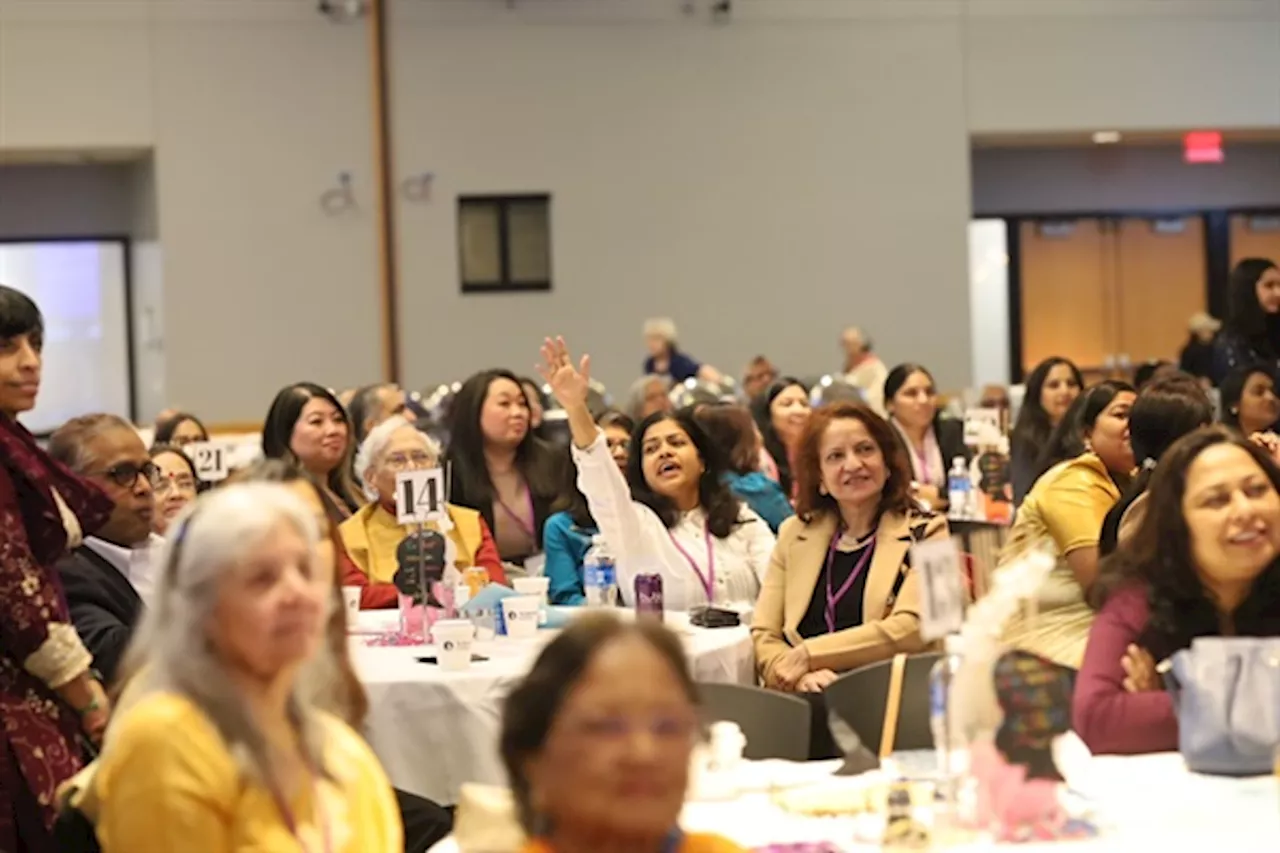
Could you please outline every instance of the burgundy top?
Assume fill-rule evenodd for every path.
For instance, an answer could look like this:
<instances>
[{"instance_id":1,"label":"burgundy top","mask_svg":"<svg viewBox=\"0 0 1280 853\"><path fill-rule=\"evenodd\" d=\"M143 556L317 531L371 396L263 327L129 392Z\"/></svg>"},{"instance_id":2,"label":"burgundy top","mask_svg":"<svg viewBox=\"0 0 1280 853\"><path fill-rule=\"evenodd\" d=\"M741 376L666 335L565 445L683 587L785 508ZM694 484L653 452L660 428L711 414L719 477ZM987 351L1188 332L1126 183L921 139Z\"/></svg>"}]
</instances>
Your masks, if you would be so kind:
<instances>
[{"instance_id":1,"label":"burgundy top","mask_svg":"<svg viewBox=\"0 0 1280 853\"><path fill-rule=\"evenodd\" d=\"M1133 586L1114 593L1097 615L1090 631L1086 650L1074 689L1072 719L1074 730L1094 754L1137 754L1178 750L1178 727L1172 697L1164 690L1130 693L1124 689L1125 674L1121 662L1128 645L1137 643L1150 617L1145 587Z\"/></svg>"}]
</instances>

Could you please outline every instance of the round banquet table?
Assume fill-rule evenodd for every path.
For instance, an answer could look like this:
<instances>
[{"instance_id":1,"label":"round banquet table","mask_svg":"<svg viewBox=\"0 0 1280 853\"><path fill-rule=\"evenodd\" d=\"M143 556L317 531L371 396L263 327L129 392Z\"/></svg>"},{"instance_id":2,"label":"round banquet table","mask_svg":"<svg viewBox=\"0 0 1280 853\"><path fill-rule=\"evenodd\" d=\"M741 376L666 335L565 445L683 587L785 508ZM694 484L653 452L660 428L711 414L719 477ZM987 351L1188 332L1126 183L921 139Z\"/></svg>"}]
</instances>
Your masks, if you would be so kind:
<instances>
[{"instance_id":1,"label":"round banquet table","mask_svg":"<svg viewBox=\"0 0 1280 853\"><path fill-rule=\"evenodd\" d=\"M1084 796L1094 810L1100 833L1094 838L1070 841L1003 844L976 842L945 848L952 853L983 853L992 849L1021 853L1132 853L1149 850L1170 853L1211 850L1226 853L1273 853L1280 848L1280 779L1272 777L1231 778L1203 776L1187 772L1180 755L1170 753L1130 757L1102 756L1093 758ZM719 833L749 850L775 845L829 842L844 853L872 853L881 849L880 843L868 837L882 830L882 823L854 818L806 817L787 812L775 804L768 791L816 784L829 780L840 762L747 762L740 774L741 795L729 801L687 803L680 821L686 830ZM429 853L459 853L458 843L451 836L436 845ZM857 784L858 777L847 777L837 784Z\"/></svg>"},{"instance_id":2,"label":"round banquet table","mask_svg":"<svg viewBox=\"0 0 1280 853\"><path fill-rule=\"evenodd\" d=\"M528 671L541 648L556 634L544 629L532 640L514 640L504 637L477 643L473 653L490 658L461 673L446 673L416 659L436 652L432 646L378 646L369 644L375 635L394 630L398 623L397 611L363 611L349 642L355 667L368 693L370 708L365 734L394 786L445 805L455 804L463 783L507 784L498 749L502 701L518 680ZM683 638L695 680L702 682L754 684L754 656L748 627L704 629L689 626L685 614L667 613L667 624ZM583 612L570 608L556 608L565 613ZM631 611L619 609L625 619Z\"/></svg>"}]
</instances>

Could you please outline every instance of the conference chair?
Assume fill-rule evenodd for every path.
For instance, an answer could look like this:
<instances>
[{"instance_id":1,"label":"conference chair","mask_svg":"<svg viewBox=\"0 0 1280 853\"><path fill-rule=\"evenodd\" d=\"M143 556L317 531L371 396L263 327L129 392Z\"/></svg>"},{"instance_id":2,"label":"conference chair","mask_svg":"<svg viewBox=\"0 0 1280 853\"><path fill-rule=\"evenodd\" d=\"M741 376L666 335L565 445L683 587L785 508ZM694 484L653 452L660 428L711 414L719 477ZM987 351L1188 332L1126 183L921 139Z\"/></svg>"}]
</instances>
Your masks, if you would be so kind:
<instances>
[{"instance_id":1,"label":"conference chair","mask_svg":"<svg viewBox=\"0 0 1280 853\"><path fill-rule=\"evenodd\" d=\"M929 683L930 670L941 655L935 652L907 657L898 701L890 702L892 659L867 665L843 674L825 690L828 713L837 717L855 731L865 746L873 753L880 754L887 707L897 705L898 714L893 750L918 750L931 748L933 744L930 722Z\"/></svg>"},{"instance_id":2,"label":"conference chair","mask_svg":"<svg viewBox=\"0 0 1280 853\"><path fill-rule=\"evenodd\" d=\"M731 721L738 724L746 738L745 758L753 760L776 759L803 761L808 758L812 710L807 702L797 697L752 686L716 683L700 683L698 687L706 721Z\"/></svg>"}]
</instances>

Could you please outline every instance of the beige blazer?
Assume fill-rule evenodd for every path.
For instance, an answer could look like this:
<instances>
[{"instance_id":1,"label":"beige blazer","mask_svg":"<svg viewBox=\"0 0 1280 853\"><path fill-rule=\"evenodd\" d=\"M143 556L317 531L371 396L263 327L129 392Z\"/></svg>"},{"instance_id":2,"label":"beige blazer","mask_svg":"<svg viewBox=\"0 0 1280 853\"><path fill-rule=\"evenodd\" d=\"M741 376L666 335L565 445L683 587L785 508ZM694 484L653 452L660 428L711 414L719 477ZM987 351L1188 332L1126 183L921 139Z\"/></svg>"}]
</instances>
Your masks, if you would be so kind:
<instances>
[{"instance_id":1,"label":"beige blazer","mask_svg":"<svg viewBox=\"0 0 1280 853\"><path fill-rule=\"evenodd\" d=\"M876 549L869 568L863 601L863 625L805 640L796 632L823 573L830 544L838 526L835 513L823 513L807 523L796 517L783 523L756 607L751 631L759 671L765 686L777 686L772 674L776 662L793 646L803 642L809 650L812 670L829 669L839 672L893 657L897 653L916 653L926 647L919 633L919 589L917 576L908 563L908 550L913 542L949 536L945 517L885 513L878 524ZM890 600L899 574L906 574L895 599Z\"/></svg>"}]
</instances>

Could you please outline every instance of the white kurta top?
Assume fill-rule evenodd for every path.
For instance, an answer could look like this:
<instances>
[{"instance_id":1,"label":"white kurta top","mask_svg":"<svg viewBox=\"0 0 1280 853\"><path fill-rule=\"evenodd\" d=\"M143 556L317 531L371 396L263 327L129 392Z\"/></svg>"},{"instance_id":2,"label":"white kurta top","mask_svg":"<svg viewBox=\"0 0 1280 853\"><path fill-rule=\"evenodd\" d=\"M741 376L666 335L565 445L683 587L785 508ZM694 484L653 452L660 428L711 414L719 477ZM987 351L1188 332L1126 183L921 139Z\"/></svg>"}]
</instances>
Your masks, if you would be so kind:
<instances>
[{"instance_id":1,"label":"white kurta top","mask_svg":"<svg viewBox=\"0 0 1280 853\"><path fill-rule=\"evenodd\" d=\"M610 456L602 431L587 450L572 449L578 472L578 485L600 530L617 561L617 576L623 603L634 604L634 580L639 573L654 573L662 575L666 609L684 611L701 604L735 605L739 608L753 608L776 541L767 524L746 506L740 506L740 524L725 538L710 537L711 556L714 560L714 584L710 603L703 582L690 563L690 559L704 577L708 576L709 564L704 512L700 507L684 514L670 531L651 508L632 500L628 484Z\"/></svg>"}]
</instances>

